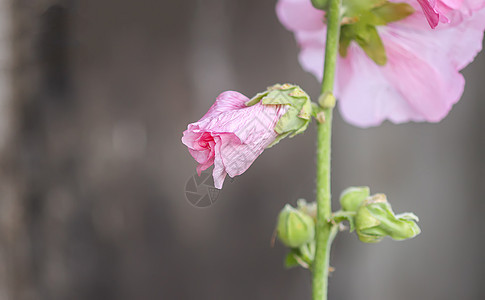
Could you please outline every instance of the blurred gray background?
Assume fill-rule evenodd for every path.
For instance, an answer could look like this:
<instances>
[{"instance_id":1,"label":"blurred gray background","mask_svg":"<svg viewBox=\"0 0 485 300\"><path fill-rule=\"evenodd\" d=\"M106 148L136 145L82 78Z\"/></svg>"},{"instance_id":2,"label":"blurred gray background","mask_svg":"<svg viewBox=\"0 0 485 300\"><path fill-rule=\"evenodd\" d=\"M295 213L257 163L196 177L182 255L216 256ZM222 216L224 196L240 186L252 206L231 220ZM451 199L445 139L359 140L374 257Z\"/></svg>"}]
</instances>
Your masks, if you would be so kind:
<instances>
[{"instance_id":1,"label":"blurred gray background","mask_svg":"<svg viewBox=\"0 0 485 300\"><path fill-rule=\"evenodd\" d=\"M264 152L245 174L226 182L215 206L204 209L195 208L185 200L184 183L194 174L196 164L180 140L188 123L198 120L223 90L236 90L250 96L276 82L297 83L317 98L320 84L298 66L295 38L278 23L274 11L275 1L190 0L186 1L130 0L0 0L0 299L114 299L119 300L310 299L310 275L302 269L285 270L282 263L286 250L280 245L269 247L279 209L301 197L314 199L315 127ZM413 211L421 218L422 235L405 243L387 240L375 245L361 244L353 234L341 233L334 242L331 263L336 270L330 279L330 299L386 300L423 299L485 299L485 207L484 196L485 180L485 55L481 54L463 73L468 81L463 98L441 124L390 124L363 130L344 123L337 112L334 128L333 165L333 197L349 185L369 185L372 191L386 193L396 212Z\"/></svg>"}]
</instances>

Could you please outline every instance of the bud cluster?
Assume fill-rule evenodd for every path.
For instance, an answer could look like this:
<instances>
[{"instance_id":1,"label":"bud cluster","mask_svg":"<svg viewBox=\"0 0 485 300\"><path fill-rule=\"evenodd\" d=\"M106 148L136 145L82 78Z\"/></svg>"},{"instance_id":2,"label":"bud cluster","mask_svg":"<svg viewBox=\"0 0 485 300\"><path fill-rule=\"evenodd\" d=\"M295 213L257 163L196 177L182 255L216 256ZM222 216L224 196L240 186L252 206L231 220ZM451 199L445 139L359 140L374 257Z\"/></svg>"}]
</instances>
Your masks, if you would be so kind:
<instances>
[{"instance_id":1,"label":"bud cluster","mask_svg":"<svg viewBox=\"0 0 485 300\"><path fill-rule=\"evenodd\" d=\"M402 240L416 237L421 231L417 224L418 217L412 213L395 214L392 209L384 194L370 195L369 187L349 187L343 191L340 197L341 210L334 213L329 221L335 224L346 220L349 224L351 232L355 231L361 242L375 243L380 241L387 236L395 240ZM279 213L276 231L277 237L282 244L291 249L284 262L287 267L300 266L307 268L311 267L315 254L315 244L316 202L308 203L303 199L298 199L296 209L287 203Z\"/></svg>"},{"instance_id":2,"label":"bud cluster","mask_svg":"<svg viewBox=\"0 0 485 300\"><path fill-rule=\"evenodd\" d=\"M366 243L376 243L388 236L395 240L402 240L412 238L421 233L420 229L416 223L420 219L412 213L405 213L397 215L394 213L389 202L384 194L377 194L369 196L370 192L368 187L352 187L345 190L340 197L340 201L342 208L341 212L335 214L335 220L345 220L349 221L351 227L351 231L355 230L360 240Z\"/></svg>"}]
</instances>

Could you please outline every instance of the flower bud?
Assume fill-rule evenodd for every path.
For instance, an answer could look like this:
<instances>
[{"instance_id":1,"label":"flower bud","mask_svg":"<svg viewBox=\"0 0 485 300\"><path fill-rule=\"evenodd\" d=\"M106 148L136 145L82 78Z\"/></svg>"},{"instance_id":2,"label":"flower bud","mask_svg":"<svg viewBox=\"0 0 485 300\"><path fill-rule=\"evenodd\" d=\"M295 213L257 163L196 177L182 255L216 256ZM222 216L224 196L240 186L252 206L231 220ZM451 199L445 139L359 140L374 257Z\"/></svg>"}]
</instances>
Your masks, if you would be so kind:
<instances>
[{"instance_id":1,"label":"flower bud","mask_svg":"<svg viewBox=\"0 0 485 300\"><path fill-rule=\"evenodd\" d=\"M336 98L335 97L332 93L328 92L324 92L326 93L321 94L318 101L321 107L324 108L331 108L335 107L336 102Z\"/></svg>"},{"instance_id":2,"label":"flower bud","mask_svg":"<svg viewBox=\"0 0 485 300\"><path fill-rule=\"evenodd\" d=\"M311 0L313 6L318 9L323 10L325 10L327 8L328 4L328 0Z\"/></svg>"},{"instance_id":3,"label":"flower bud","mask_svg":"<svg viewBox=\"0 0 485 300\"><path fill-rule=\"evenodd\" d=\"M308 203L305 199L301 198L297 200L297 209L305 214L309 216L315 220L317 215L317 207L316 202L312 202Z\"/></svg>"},{"instance_id":4,"label":"flower bud","mask_svg":"<svg viewBox=\"0 0 485 300\"><path fill-rule=\"evenodd\" d=\"M268 87L266 91L258 94L245 104L248 106L252 106L260 102L264 105L287 105L287 111L279 120L274 129L278 134L274 142L269 145L268 148L279 142L282 139L288 136L292 137L306 130L311 120L312 112L312 106L310 96L298 86L286 83L282 85L278 84Z\"/></svg>"},{"instance_id":5,"label":"flower bud","mask_svg":"<svg viewBox=\"0 0 485 300\"><path fill-rule=\"evenodd\" d=\"M340 198L340 202L341 206L344 211L353 212L357 211L357 210L364 201L365 199L369 197L370 193L369 187L361 186L363 187L350 187L346 189L341 193Z\"/></svg>"},{"instance_id":6,"label":"flower bud","mask_svg":"<svg viewBox=\"0 0 485 300\"><path fill-rule=\"evenodd\" d=\"M394 213L384 194L377 194L364 201L358 210L355 219L356 231L361 241L367 243L376 243L386 236L389 236L396 240L402 240L414 237L420 233L420 229L416 223L418 221L418 217L411 213L407 213L396 215Z\"/></svg>"},{"instance_id":7,"label":"flower bud","mask_svg":"<svg viewBox=\"0 0 485 300\"><path fill-rule=\"evenodd\" d=\"M315 229L315 225L314 221L311 217L287 204L280 213L278 218L277 231L277 235L280 241L285 245L292 248L297 248L302 246L314 239Z\"/></svg>"}]
</instances>

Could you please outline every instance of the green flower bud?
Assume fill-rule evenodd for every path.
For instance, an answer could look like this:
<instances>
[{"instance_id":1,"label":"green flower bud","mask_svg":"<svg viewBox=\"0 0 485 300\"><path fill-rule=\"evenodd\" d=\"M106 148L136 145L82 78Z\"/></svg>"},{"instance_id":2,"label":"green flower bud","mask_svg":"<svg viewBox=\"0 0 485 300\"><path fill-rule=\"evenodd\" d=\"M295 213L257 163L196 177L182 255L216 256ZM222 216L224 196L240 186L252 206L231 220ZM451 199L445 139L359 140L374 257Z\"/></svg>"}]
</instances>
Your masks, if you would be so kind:
<instances>
[{"instance_id":1,"label":"green flower bud","mask_svg":"<svg viewBox=\"0 0 485 300\"><path fill-rule=\"evenodd\" d=\"M318 101L321 107L324 108L331 108L335 107L336 102L336 98L335 97L332 93L328 92L324 92L326 93L321 94Z\"/></svg>"},{"instance_id":2,"label":"green flower bud","mask_svg":"<svg viewBox=\"0 0 485 300\"><path fill-rule=\"evenodd\" d=\"M323 10L325 10L327 8L328 4L328 0L311 0L313 6L318 9Z\"/></svg>"},{"instance_id":3,"label":"green flower bud","mask_svg":"<svg viewBox=\"0 0 485 300\"><path fill-rule=\"evenodd\" d=\"M306 130L311 120L312 112L312 105L310 97L298 86L286 83L285 85L277 84L270 87L264 92L258 94L245 104L250 106L260 102L265 105L288 105L287 112L281 117L276 125L275 130L279 135L273 143L268 147L270 147L277 143L282 139L288 136L292 137Z\"/></svg>"},{"instance_id":4,"label":"green flower bud","mask_svg":"<svg viewBox=\"0 0 485 300\"><path fill-rule=\"evenodd\" d=\"M389 236L396 240L402 240L414 237L420 233L420 229L416 223L418 221L418 217L411 213L407 213L396 215L394 213L384 194L376 194L363 202L363 203L357 211L355 218L356 231L361 241L367 243L376 243L386 236Z\"/></svg>"},{"instance_id":5,"label":"green flower bud","mask_svg":"<svg viewBox=\"0 0 485 300\"><path fill-rule=\"evenodd\" d=\"M340 198L340 202L341 206L344 211L353 212L357 211L357 210L364 201L370 195L370 191L369 187L362 186L364 187L350 187L346 189L341 193Z\"/></svg>"},{"instance_id":6,"label":"green flower bud","mask_svg":"<svg viewBox=\"0 0 485 300\"><path fill-rule=\"evenodd\" d=\"M315 231L315 225L314 221L311 217L287 204L280 213L278 218L277 231L277 235L280 241L287 246L292 248L296 248L300 247L314 239Z\"/></svg>"}]
</instances>

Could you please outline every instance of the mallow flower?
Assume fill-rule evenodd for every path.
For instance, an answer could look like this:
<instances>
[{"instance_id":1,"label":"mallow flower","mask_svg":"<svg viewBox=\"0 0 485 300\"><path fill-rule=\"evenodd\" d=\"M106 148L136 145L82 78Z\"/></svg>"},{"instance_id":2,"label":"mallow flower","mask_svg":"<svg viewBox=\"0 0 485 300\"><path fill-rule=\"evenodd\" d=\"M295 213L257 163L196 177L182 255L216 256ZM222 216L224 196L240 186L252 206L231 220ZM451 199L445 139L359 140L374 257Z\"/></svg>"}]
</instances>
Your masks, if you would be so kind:
<instances>
[{"instance_id":1,"label":"mallow flower","mask_svg":"<svg viewBox=\"0 0 485 300\"><path fill-rule=\"evenodd\" d=\"M232 177L243 174L263 151L288 135L293 136L304 131L307 127L311 119L312 109L311 101L308 95L297 86L288 84L281 85L277 84L250 99L242 94L234 91L227 91L220 94L207 113L198 121L189 125L183 133L182 142L187 146L190 153L199 164L197 168L198 174L214 165L213 172L214 186L221 190L226 175Z\"/></svg>"},{"instance_id":2,"label":"mallow flower","mask_svg":"<svg viewBox=\"0 0 485 300\"><path fill-rule=\"evenodd\" d=\"M465 82L459 71L469 64L481 49L485 22L484 0L463 0L458 10L450 10L459 4L453 0L424 1L430 3L437 3L436 11L448 14L447 22L434 29L430 28L425 14L416 0L387 1L373 0L344 0L340 43L336 74L335 92L341 114L345 120L357 126L365 127L376 126L387 120L397 123L412 121L438 122L444 118L462 95ZM279 0L276 9L279 20L288 29L294 32L297 41L301 49L299 56L300 65L306 70L322 80L326 29L324 11L313 8L311 0Z\"/></svg>"}]
</instances>

